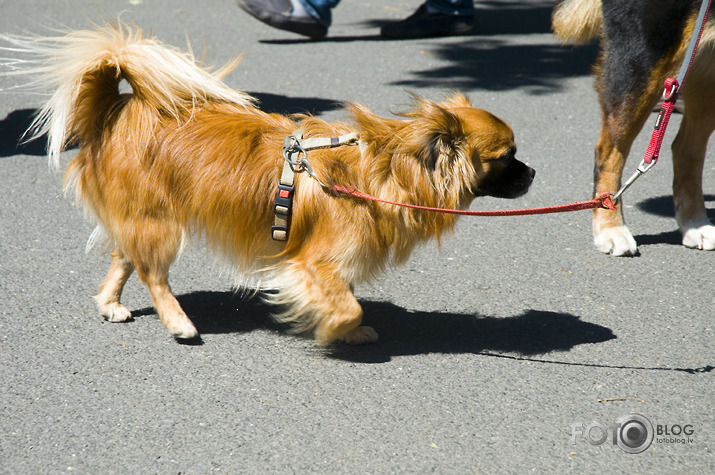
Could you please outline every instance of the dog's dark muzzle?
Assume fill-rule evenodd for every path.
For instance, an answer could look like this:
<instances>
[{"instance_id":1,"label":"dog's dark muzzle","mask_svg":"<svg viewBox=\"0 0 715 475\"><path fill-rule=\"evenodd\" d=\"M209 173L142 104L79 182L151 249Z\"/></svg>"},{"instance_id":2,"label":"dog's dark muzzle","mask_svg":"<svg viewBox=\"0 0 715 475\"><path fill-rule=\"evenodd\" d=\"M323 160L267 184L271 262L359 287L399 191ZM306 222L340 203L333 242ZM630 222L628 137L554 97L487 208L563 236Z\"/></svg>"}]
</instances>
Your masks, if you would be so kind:
<instances>
[{"instance_id":1,"label":"dog's dark muzzle","mask_svg":"<svg viewBox=\"0 0 715 475\"><path fill-rule=\"evenodd\" d=\"M475 195L486 195L501 198L516 198L525 194L533 182L536 171L519 160L512 160L508 167L502 172L500 177L485 185L480 184L475 191Z\"/></svg>"}]
</instances>

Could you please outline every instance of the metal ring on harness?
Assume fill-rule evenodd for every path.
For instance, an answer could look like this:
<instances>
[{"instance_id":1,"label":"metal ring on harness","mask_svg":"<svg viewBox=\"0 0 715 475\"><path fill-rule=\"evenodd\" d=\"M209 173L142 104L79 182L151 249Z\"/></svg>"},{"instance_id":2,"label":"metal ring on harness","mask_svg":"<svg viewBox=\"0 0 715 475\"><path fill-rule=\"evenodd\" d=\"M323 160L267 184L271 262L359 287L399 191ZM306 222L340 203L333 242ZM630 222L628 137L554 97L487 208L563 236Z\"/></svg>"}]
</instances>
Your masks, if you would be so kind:
<instances>
[{"instance_id":1,"label":"metal ring on harness","mask_svg":"<svg viewBox=\"0 0 715 475\"><path fill-rule=\"evenodd\" d=\"M308 163L306 159L307 154L304 148L298 144L297 139L295 143L284 147L283 152L284 159L286 160L291 167L292 170L296 173L302 172L306 167ZM291 159L291 155L295 155L299 158L302 153L303 158L298 160Z\"/></svg>"}]
</instances>

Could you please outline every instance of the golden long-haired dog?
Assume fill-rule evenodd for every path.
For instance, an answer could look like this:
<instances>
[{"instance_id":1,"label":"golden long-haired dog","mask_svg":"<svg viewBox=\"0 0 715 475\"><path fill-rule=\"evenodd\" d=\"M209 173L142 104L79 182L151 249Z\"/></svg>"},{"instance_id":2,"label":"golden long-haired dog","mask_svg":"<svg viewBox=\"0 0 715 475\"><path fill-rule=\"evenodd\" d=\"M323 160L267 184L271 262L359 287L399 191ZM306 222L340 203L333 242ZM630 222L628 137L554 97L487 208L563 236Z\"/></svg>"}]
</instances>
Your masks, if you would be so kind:
<instances>
[{"instance_id":1,"label":"golden long-haired dog","mask_svg":"<svg viewBox=\"0 0 715 475\"><path fill-rule=\"evenodd\" d=\"M273 241L274 201L284 161L282 146L284 138L301 126L306 137L332 137L357 132L360 145L314 150L307 157L320 180L358 189L385 199L444 208L466 208L476 195L515 197L525 193L533 180L533 170L515 159L514 134L506 123L485 111L476 109L460 94L440 104L420 99L404 119L382 119L358 104L347 106L353 122L330 124L313 117L291 118L258 110L251 97L226 87L219 78L236 64L231 64L214 74L196 65L192 56L164 46L127 25L113 24L90 31L76 31L60 38L10 39L36 54L42 65L32 69L57 89L41 110L33 134L48 133L50 162L58 166L60 153L68 143L79 143L79 151L67 168L66 177L113 246L111 267L95 298L101 313L113 323L131 319L131 312L119 302L123 287L134 270L147 286L162 322L177 339L197 338L198 332L173 295L168 284L168 271L186 236L202 235L211 247L226 256L241 273L255 276L261 288L276 290L266 297L281 308L278 318L312 334L320 345L340 339L352 344L376 341L375 330L361 325L362 309L353 294L353 285L375 276L388 264L404 262L414 246L453 228L456 217L364 201L330 191L306 174L296 175L291 229L287 241ZM120 93L120 81L128 83L132 92Z\"/></svg>"},{"instance_id":2,"label":"golden long-haired dog","mask_svg":"<svg viewBox=\"0 0 715 475\"><path fill-rule=\"evenodd\" d=\"M632 0L626 1L564 0L554 9L553 30L564 41L579 43L600 38L601 52L595 72L602 114L601 129L595 153L595 188L597 193L608 191L615 193L620 187L625 163L633 142L651 114L663 91L665 78L676 76L685 55L701 2L697 0ZM673 158L673 196L677 221L686 247L715 251L715 225L707 218L702 185L704 160L708 140L715 126L715 12L711 8L695 60L679 95L685 104L683 120L672 146ZM624 221L622 199L616 211L600 209L594 211L593 222L594 244L603 252L615 255L632 255L637 253L636 242Z\"/></svg>"}]
</instances>

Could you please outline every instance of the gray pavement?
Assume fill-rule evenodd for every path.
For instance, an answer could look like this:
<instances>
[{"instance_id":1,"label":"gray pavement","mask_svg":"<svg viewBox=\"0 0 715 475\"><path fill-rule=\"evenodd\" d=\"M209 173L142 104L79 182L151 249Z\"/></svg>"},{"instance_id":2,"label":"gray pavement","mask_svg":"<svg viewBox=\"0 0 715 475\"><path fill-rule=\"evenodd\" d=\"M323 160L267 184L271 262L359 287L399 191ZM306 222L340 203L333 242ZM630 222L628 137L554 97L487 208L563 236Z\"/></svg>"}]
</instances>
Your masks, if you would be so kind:
<instances>
[{"instance_id":1,"label":"gray pavement","mask_svg":"<svg viewBox=\"0 0 715 475\"><path fill-rule=\"evenodd\" d=\"M136 317L127 325L103 322L91 298L108 267L108 255L83 250L92 227L62 190L62 176L49 171L41 144L16 145L20 131L43 97L10 89L23 79L0 77L0 111L0 473L327 473L715 473L713 421L715 346L713 342L713 254L681 248L671 204L669 154L626 195L628 222L640 245L639 258L614 258L599 254L591 245L589 212L522 218L463 218L454 235L418 250L406 265L355 291L382 340L373 346L320 348L272 323L263 303L233 295L230 272L199 246L188 249L172 269L172 288L203 336L203 346L178 345L161 326L145 288L133 276L123 298ZM561 47L549 32L550 1L479 1L480 36L385 42L378 37L380 21L406 17L420 1L344 1L336 10L328 41L314 43L267 27L248 17L230 0L183 1L29 0L1 3L0 33L48 33L47 27L87 28L94 21L118 16L156 34L165 43L183 47L188 37L198 55L206 44L206 64L219 65L242 52L246 58L226 83L258 96L266 109L283 112L309 111L332 120L345 118L336 103L358 100L382 115L405 108L409 90L435 100L455 88L514 126L520 157L538 171L529 195L514 201L478 199L471 209L516 208L566 203L591 198L593 148L598 134L599 112L589 73L595 47ZM655 440L643 454L628 454L613 443L612 424L633 411L651 421ZM715 160L710 155L705 172L707 206L715 218ZM634 143L634 156L646 150L647 132ZM681 118L674 116L667 139L672 138ZM73 156L70 150L61 157L64 166Z\"/></svg>"}]
</instances>

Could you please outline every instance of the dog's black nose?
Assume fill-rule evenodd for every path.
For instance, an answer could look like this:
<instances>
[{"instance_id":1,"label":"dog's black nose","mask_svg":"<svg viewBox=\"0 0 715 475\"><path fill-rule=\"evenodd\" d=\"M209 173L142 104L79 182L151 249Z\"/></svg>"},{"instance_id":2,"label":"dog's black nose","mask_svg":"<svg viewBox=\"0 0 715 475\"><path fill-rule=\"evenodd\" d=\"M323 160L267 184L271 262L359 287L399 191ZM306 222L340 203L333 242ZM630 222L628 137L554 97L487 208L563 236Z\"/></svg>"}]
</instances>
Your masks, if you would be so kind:
<instances>
[{"instance_id":1,"label":"dog's black nose","mask_svg":"<svg viewBox=\"0 0 715 475\"><path fill-rule=\"evenodd\" d=\"M532 179L535 177L536 171L532 168L531 167L529 173Z\"/></svg>"}]
</instances>

